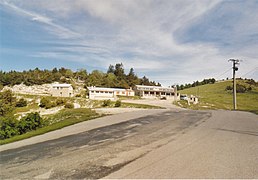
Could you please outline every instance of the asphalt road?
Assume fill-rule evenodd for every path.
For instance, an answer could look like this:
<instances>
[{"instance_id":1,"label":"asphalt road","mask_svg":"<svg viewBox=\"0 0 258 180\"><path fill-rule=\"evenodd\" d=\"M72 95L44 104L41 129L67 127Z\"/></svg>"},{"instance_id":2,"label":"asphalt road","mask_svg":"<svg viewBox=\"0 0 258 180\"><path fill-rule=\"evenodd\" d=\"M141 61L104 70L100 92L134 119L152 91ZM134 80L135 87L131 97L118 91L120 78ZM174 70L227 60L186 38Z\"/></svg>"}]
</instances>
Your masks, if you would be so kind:
<instances>
[{"instance_id":1,"label":"asphalt road","mask_svg":"<svg viewBox=\"0 0 258 180\"><path fill-rule=\"evenodd\" d=\"M195 111L163 110L148 115L123 121L127 114L116 115L122 120L121 121L105 126L93 129L38 143L16 148L10 148L1 152L0 179L15 179L20 178L33 179L44 178L55 179L122 178L258 178L258 119L256 115L250 113L240 112L218 111ZM105 120L112 120L113 116L108 116Z\"/></svg>"}]
</instances>

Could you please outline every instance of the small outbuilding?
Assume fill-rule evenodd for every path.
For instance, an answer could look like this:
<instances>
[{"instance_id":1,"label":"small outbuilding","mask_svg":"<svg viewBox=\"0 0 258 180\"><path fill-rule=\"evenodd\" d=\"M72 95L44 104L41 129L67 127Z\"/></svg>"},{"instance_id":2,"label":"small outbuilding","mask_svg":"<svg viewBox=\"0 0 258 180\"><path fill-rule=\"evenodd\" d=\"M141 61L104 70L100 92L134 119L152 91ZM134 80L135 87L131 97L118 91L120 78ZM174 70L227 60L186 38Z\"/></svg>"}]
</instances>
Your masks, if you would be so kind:
<instances>
[{"instance_id":1,"label":"small outbuilding","mask_svg":"<svg viewBox=\"0 0 258 180\"><path fill-rule=\"evenodd\" d=\"M74 96L74 92L73 88L71 84L52 84L52 87L50 91L52 96L59 97L72 97Z\"/></svg>"}]
</instances>

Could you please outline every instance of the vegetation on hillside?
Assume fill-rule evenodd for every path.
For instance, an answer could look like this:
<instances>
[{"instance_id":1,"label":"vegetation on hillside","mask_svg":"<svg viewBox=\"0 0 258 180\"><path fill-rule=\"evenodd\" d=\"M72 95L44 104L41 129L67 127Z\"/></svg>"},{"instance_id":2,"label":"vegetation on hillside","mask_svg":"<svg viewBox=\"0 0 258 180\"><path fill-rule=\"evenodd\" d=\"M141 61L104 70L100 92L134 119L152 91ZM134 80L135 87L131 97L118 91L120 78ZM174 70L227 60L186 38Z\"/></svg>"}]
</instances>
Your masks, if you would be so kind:
<instances>
[{"instance_id":1,"label":"vegetation on hillside","mask_svg":"<svg viewBox=\"0 0 258 180\"><path fill-rule=\"evenodd\" d=\"M23 117L21 119L17 119L14 114L15 110L22 107L27 106L27 102L23 97L17 100L13 93L9 90L5 90L7 91L0 92L0 140L7 139L18 135L22 135L32 131L34 131L43 127L51 125L53 122L53 120L43 119L38 112L34 112L28 113ZM49 97L42 97L40 102L40 106L46 108L51 108L49 107L64 105L64 107L70 109L74 108L73 103L67 102L65 99ZM90 114L84 114L83 117L91 115L91 118L96 117L96 113L90 110L82 112ZM68 113L70 118L74 117L78 117L75 112L79 110L71 111L73 110L68 111L68 112L73 111L70 113ZM57 118L54 122L59 122ZM68 122L64 124L69 124ZM83 121L81 120L76 122ZM63 124L60 125L63 127Z\"/></svg>"},{"instance_id":2,"label":"vegetation on hillside","mask_svg":"<svg viewBox=\"0 0 258 180\"><path fill-rule=\"evenodd\" d=\"M2 87L8 85L12 86L23 83L28 86L33 85L41 85L47 83L59 82L62 83L69 83L73 84L74 81L81 82L85 84L85 86L97 86L108 87L127 88L135 86L136 84L151 85L157 86L161 84L154 82L156 81L151 81L146 77L139 78L135 73L133 68L131 68L128 74L126 73L122 63L119 63L115 65L110 65L106 73L104 73L98 70L94 70L89 74L86 69L81 69L74 72L72 70L64 68L63 67L59 69L55 68L52 70L41 70L37 68L33 70L26 71L20 72L14 71L6 72L0 71L0 86Z\"/></svg>"},{"instance_id":3,"label":"vegetation on hillside","mask_svg":"<svg viewBox=\"0 0 258 180\"><path fill-rule=\"evenodd\" d=\"M203 79L205 80L198 82L200 81L194 81L192 84L190 83L183 85L183 84L181 85L177 85L176 88L177 86L177 90L181 90L189 88L203 85L208 84L213 84L217 81L213 78L208 78L210 79Z\"/></svg>"},{"instance_id":4,"label":"vegetation on hillside","mask_svg":"<svg viewBox=\"0 0 258 180\"><path fill-rule=\"evenodd\" d=\"M9 138L16 135L20 135L25 133L29 131L35 130L39 128L44 126L44 123L38 112L28 114L24 117L19 120L16 119L13 112L15 108L16 107L20 106L21 107L27 105L26 101L23 99L21 99L17 101L13 94L10 90L0 92L0 140L4 139Z\"/></svg>"},{"instance_id":5,"label":"vegetation on hillside","mask_svg":"<svg viewBox=\"0 0 258 180\"><path fill-rule=\"evenodd\" d=\"M178 104L183 107L187 108L196 109L225 109L229 110L233 109L232 91L227 88L232 86L232 81L224 81L222 82L218 82L214 84L208 84L200 86L182 90L178 91L182 94L192 95L196 95L199 99L199 104L195 105L191 104L190 107L186 101L179 101ZM237 104L238 110L249 111L253 112L258 114L258 83L251 79L245 80L238 79L237 81L238 87L240 87L239 91L241 91L237 93ZM243 89L248 89L244 91Z\"/></svg>"},{"instance_id":6,"label":"vegetation on hillside","mask_svg":"<svg viewBox=\"0 0 258 180\"><path fill-rule=\"evenodd\" d=\"M66 109L62 110L58 113L47 117L42 122L47 123L47 125L42 124L41 128L35 128L31 131L27 131L27 132L20 135L15 135L11 136L8 138L2 138L2 133L1 135L0 144L5 144L24 139L56 130L77 123L99 117L101 116L94 111L90 109L84 108L81 108L77 109ZM10 130L9 134L16 130L13 126L12 128L8 129ZM35 115L39 118L39 116L35 113L30 115L30 116ZM23 118L28 120L27 116L26 118ZM29 119L33 119L34 118L29 118ZM1 130L1 134L2 132L2 128ZM16 124L17 122L14 121Z\"/></svg>"}]
</instances>

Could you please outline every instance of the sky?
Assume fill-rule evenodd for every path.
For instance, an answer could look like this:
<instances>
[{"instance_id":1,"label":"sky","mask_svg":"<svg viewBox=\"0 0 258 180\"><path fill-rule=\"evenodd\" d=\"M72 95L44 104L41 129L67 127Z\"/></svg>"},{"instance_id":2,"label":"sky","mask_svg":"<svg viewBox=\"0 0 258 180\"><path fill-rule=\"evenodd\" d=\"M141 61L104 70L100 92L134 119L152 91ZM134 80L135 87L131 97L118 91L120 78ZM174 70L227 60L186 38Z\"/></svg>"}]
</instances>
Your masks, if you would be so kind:
<instances>
[{"instance_id":1,"label":"sky","mask_svg":"<svg viewBox=\"0 0 258 180\"><path fill-rule=\"evenodd\" d=\"M43 69L50 69L64 67L75 71L82 68L90 72L95 69L105 72L110 64L123 63L127 73L131 67L139 77L146 76L150 79L160 83L164 86L187 83L208 78L223 79L232 76L232 64L228 59L237 59L242 60L238 66L237 77L252 78L258 81L258 0L145 0L9 0L0 0L0 70L5 71L15 70L20 71L38 68Z\"/></svg>"}]
</instances>

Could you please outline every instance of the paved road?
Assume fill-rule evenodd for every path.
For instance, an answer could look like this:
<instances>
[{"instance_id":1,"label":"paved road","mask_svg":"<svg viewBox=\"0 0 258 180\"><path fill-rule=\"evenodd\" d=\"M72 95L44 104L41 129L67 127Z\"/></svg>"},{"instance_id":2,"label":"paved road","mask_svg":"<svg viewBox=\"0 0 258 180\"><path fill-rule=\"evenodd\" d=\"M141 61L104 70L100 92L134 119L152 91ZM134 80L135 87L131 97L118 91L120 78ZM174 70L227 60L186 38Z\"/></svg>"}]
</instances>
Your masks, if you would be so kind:
<instances>
[{"instance_id":1,"label":"paved road","mask_svg":"<svg viewBox=\"0 0 258 180\"><path fill-rule=\"evenodd\" d=\"M10 147L1 152L0 179L30 178L71 179L96 178L210 178L258 178L258 120L256 115L250 113L240 112L216 111L198 111L160 110L145 116L143 115L129 120L126 114L115 115L115 119L119 117L122 120L115 123L90 129L55 139L45 141L16 148ZM108 116L109 120L112 121L113 116Z\"/></svg>"},{"instance_id":2,"label":"paved road","mask_svg":"<svg viewBox=\"0 0 258 180\"><path fill-rule=\"evenodd\" d=\"M165 145L149 153L143 157L138 159L106 177L107 178L125 178L129 179L142 178L148 179L149 178L181 178L201 179L199 178L234 179L258 179L258 116L250 113L244 112L212 111L212 117L200 124L196 127L186 132L182 135Z\"/></svg>"}]
</instances>

